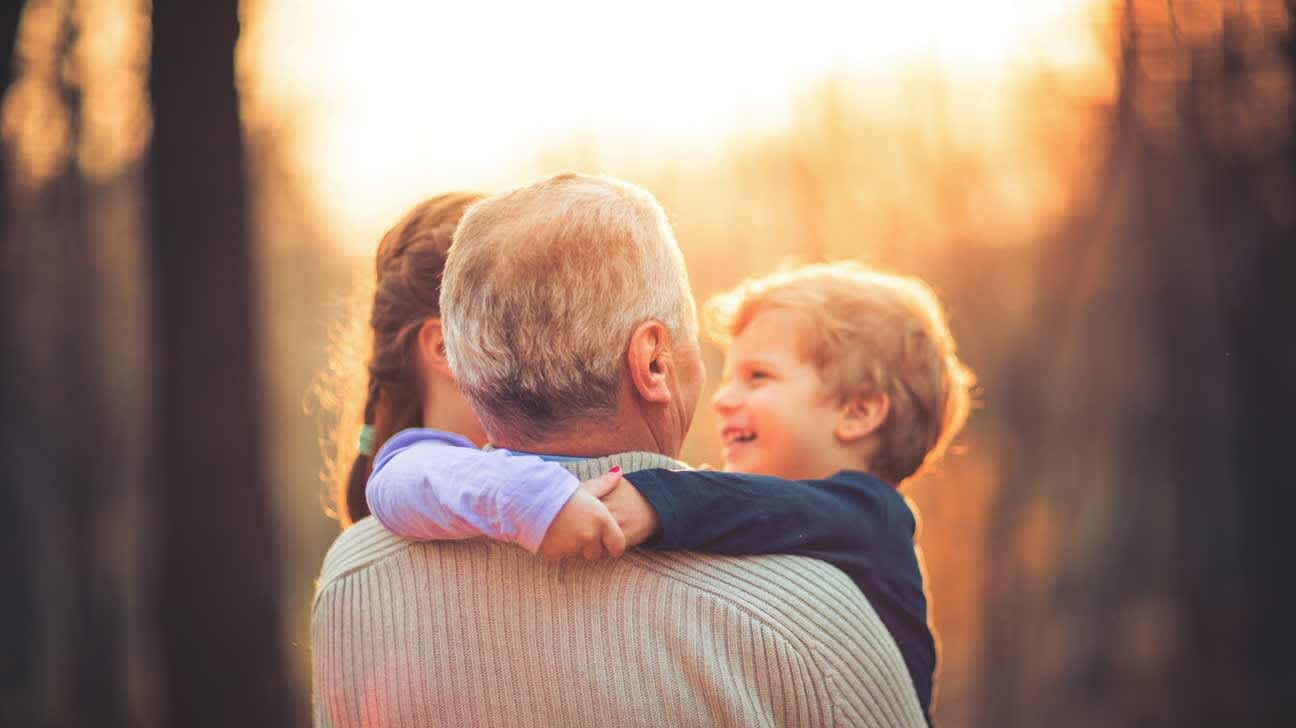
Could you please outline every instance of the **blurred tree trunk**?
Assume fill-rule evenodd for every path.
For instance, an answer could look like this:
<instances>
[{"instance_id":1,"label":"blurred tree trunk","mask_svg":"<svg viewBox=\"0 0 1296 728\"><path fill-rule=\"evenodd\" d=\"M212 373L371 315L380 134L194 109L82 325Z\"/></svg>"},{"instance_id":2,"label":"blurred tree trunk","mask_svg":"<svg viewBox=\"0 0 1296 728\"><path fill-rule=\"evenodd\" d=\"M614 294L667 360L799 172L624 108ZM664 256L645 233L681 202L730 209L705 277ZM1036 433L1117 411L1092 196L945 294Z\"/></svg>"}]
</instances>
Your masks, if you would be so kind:
<instances>
[{"instance_id":1,"label":"blurred tree trunk","mask_svg":"<svg viewBox=\"0 0 1296 728\"><path fill-rule=\"evenodd\" d=\"M149 696L139 693L145 666L133 643L141 594L134 565L140 554L128 532L141 526L136 510L140 453L150 451L149 444L131 441L144 430L144 423L118 395L118 362L139 361L141 340L111 337L107 314L121 309L121 291L109 289L102 265L109 255L90 225L89 191L73 163L61 164L46 180L19 179L13 150L5 148L3 291L3 419L0 429L0 505L11 518L4 531L6 565L4 611L7 632L0 698L0 720L9 725L84 725L123 726L147 721ZM72 121L68 149L75 149L81 108L81 88L59 77L43 91ZM78 37L68 12L53 16L52 57L66 58ZM23 7L6 10L7 58L12 59Z\"/></svg>"},{"instance_id":2,"label":"blurred tree trunk","mask_svg":"<svg viewBox=\"0 0 1296 728\"><path fill-rule=\"evenodd\" d=\"M1296 410L1296 342L1290 333L1296 309L1296 52L1291 5L1221 6L1221 25L1207 33L1178 23L1174 3L1133 2L1123 5L1119 94L1099 206L1060 232L1043 274L1040 318L1023 345L1016 390L990 395L1004 404L1021 440L1018 457L1010 463L989 531L990 596L982 686L983 726L1196 725L1284 725L1296 707L1296 668L1290 648L1296 593L1284 558L1296 549L1296 531L1288 523L1296 503L1288 460L1289 419Z\"/></svg>"},{"instance_id":3,"label":"blurred tree trunk","mask_svg":"<svg viewBox=\"0 0 1296 728\"><path fill-rule=\"evenodd\" d=\"M0 529L0 583L6 584L7 597L0 601L0 623L7 626L0 630L0 725L35 723L36 707L32 696L37 653L33 638L36 623L35 606L34 564L30 551L29 520L25 511L16 460L20 446L16 416L22 403L16 382L21 366L12 352L17 344L18 297L14 283L16 245L11 207L10 161L9 146L0 141L0 240L4 241L0 253L0 291L5 296L0 311L0 351L6 352L0 360L0 512L7 515L8 526ZM0 71L0 100L8 92L15 73L15 49L23 3L13 2L0 7L0 48L5 64Z\"/></svg>"},{"instance_id":4,"label":"blurred tree trunk","mask_svg":"<svg viewBox=\"0 0 1296 728\"><path fill-rule=\"evenodd\" d=\"M153 146L154 248L158 283L161 444L161 614L170 711L168 723L183 726L282 725L288 723L288 697L277 618L278 560L263 460L257 342L253 326L251 263L242 143L234 66L239 20L237 1L154 5L152 81L155 121Z\"/></svg>"},{"instance_id":5,"label":"blurred tree trunk","mask_svg":"<svg viewBox=\"0 0 1296 728\"><path fill-rule=\"evenodd\" d=\"M23 46L22 78L3 75L6 86L26 83L24 135L6 135L3 150L3 248L0 257L0 511L10 517L0 532L0 726L290 725L277 616L278 572L262 459L241 142L233 76L238 6L233 2L158 6L154 24L153 93L156 120L151 174L136 160L104 180L83 176L77 138L85 129L78 44L97 40L86 5L41 2L38 26L24 27L23 5L5 4L0 21L7 59ZM46 175L18 162L32 148L60 154ZM63 116L71 136L40 133ZM153 236L146 234L151 189Z\"/></svg>"}]
</instances>

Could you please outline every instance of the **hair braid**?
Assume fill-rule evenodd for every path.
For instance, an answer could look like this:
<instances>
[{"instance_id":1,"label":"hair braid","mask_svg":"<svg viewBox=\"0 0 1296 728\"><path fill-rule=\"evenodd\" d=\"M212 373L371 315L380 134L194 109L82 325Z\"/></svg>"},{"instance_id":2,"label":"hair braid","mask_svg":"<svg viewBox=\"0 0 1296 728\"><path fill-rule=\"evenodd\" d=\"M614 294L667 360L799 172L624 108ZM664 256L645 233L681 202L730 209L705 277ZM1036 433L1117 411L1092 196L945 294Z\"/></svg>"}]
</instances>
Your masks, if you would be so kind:
<instances>
[{"instance_id":1,"label":"hair braid","mask_svg":"<svg viewBox=\"0 0 1296 728\"><path fill-rule=\"evenodd\" d=\"M341 514L346 523L351 523L368 515L370 511L365 500L365 484L371 471L374 452L367 453L358 451L349 472L343 496L345 500ZM370 376L362 423L367 426L373 426L375 412L381 389L377 379Z\"/></svg>"}]
</instances>

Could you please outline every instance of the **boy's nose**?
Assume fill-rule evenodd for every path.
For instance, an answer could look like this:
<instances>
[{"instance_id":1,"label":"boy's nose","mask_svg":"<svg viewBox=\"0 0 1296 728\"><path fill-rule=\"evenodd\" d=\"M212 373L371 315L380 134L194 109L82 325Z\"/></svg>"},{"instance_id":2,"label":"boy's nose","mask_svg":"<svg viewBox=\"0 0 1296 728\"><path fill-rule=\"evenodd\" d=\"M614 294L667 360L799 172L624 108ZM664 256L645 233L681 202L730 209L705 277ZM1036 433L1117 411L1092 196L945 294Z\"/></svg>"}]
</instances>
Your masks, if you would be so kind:
<instances>
[{"instance_id":1,"label":"boy's nose","mask_svg":"<svg viewBox=\"0 0 1296 728\"><path fill-rule=\"evenodd\" d=\"M725 413L734 410L739 404L737 393L735 388L731 382L720 387L712 397L712 405L715 410L720 413Z\"/></svg>"}]
</instances>

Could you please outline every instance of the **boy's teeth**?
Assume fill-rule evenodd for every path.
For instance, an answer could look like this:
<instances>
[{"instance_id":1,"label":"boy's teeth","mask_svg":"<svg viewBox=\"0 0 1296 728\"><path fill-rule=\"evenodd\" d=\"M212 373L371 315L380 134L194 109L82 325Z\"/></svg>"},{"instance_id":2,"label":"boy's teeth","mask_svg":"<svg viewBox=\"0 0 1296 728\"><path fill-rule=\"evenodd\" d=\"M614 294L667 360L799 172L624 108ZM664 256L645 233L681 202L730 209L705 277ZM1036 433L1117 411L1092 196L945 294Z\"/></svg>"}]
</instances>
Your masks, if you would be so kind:
<instances>
[{"instance_id":1,"label":"boy's teeth","mask_svg":"<svg viewBox=\"0 0 1296 728\"><path fill-rule=\"evenodd\" d=\"M728 444L739 443L744 443L752 441L756 438L755 433L748 431L733 431L728 433L725 439Z\"/></svg>"}]
</instances>

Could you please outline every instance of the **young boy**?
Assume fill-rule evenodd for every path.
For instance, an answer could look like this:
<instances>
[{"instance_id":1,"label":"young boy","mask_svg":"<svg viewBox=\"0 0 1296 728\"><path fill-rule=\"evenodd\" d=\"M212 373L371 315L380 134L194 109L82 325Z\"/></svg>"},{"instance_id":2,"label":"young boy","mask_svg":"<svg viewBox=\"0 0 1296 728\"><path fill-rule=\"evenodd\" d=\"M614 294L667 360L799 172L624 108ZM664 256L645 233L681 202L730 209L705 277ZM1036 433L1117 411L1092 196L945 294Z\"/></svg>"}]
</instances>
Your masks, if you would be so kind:
<instances>
[{"instance_id":1,"label":"young boy","mask_svg":"<svg viewBox=\"0 0 1296 728\"><path fill-rule=\"evenodd\" d=\"M749 281L707 304L708 329L727 349L724 383L711 402L718 416L726 472L648 470L607 476L582 484L550 458L472 449L467 441L430 430L408 430L393 438L380 452L366 492L372 513L391 531L417 540L483 536L516 542L547 555L619 555L626 545L738 555L785 553L822 559L845 571L867 597L903 655L924 713L928 715L936 660L934 640L928 625L921 567L914 547L915 517L897 487L939 457L967 418L972 377L960 362L935 294L919 280L877 273L850 262L810 266ZM616 500L615 520L593 498Z\"/></svg>"}]
</instances>

